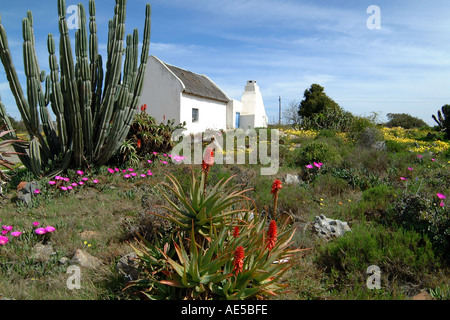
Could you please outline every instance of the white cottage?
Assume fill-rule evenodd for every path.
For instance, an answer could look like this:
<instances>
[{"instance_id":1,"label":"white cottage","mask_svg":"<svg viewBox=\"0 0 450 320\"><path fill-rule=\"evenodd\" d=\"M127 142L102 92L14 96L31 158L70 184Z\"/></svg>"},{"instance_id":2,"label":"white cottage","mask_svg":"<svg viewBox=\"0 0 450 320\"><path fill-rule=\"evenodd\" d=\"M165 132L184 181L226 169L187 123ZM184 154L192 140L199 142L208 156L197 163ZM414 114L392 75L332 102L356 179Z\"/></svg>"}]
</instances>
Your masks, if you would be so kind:
<instances>
[{"instance_id":1,"label":"white cottage","mask_svg":"<svg viewBox=\"0 0 450 320\"><path fill-rule=\"evenodd\" d=\"M176 123L186 122L187 132L192 133L204 132L208 129L222 130L238 128L245 129L259 127L267 127L267 118L264 107L262 96L255 81L248 82L241 101L233 100L210 79L206 76L194 73L165 63L154 56L150 56L147 65L140 105L147 104L147 113L153 117L159 122L163 122L174 119Z\"/></svg>"}]
</instances>

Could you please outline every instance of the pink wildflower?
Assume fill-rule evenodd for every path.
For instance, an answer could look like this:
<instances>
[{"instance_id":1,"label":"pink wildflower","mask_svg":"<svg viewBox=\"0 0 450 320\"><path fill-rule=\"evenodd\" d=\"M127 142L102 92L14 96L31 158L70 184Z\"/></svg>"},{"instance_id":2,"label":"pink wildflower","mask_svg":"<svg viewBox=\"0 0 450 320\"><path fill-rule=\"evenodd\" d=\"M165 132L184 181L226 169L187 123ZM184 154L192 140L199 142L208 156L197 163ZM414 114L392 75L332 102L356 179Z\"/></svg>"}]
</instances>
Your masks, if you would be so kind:
<instances>
[{"instance_id":1,"label":"pink wildflower","mask_svg":"<svg viewBox=\"0 0 450 320\"><path fill-rule=\"evenodd\" d=\"M77 172L78 175L83 175L84 173L84 172L80 170L78 171Z\"/></svg>"},{"instance_id":2,"label":"pink wildflower","mask_svg":"<svg viewBox=\"0 0 450 320\"><path fill-rule=\"evenodd\" d=\"M8 238L4 236L0 236L0 246L2 246L6 245L9 241L9 240Z\"/></svg>"},{"instance_id":3,"label":"pink wildflower","mask_svg":"<svg viewBox=\"0 0 450 320\"><path fill-rule=\"evenodd\" d=\"M45 228L44 228L40 228L36 230L35 231L36 234L42 235L48 232L47 231Z\"/></svg>"},{"instance_id":4,"label":"pink wildflower","mask_svg":"<svg viewBox=\"0 0 450 320\"><path fill-rule=\"evenodd\" d=\"M19 231L14 231L16 232L13 232L12 231L11 236L16 237L18 237L23 233Z\"/></svg>"},{"instance_id":5,"label":"pink wildflower","mask_svg":"<svg viewBox=\"0 0 450 320\"><path fill-rule=\"evenodd\" d=\"M446 196L444 194L438 193L437 192L437 197L440 199L446 199Z\"/></svg>"},{"instance_id":6,"label":"pink wildflower","mask_svg":"<svg viewBox=\"0 0 450 320\"><path fill-rule=\"evenodd\" d=\"M306 166L306 168L311 169L313 168L313 165L310 164Z\"/></svg>"},{"instance_id":7,"label":"pink wildflower","mask_svg":"<svg viewBox=\"0 0 450 320\"><path fill-rule=\"evenodd\" d=\"M33 222L33 226L35 227L39 226L40 223L38 222Z\"/></svg>"},{"instance_id":8,"label":"pink wildflower","mask_svg":"<svg viewBox=\"0 0 450 320\"><path fill-rule=\"evenodd\" d=\"M55 231L56 229L55 228L51 226L48 226L44 229L48 232L51 233Z\"/></svg>"},{"instance_id":9,"label":"pink wildflower","mask_svg":"<svg viewBox=\"0 0 450 320\"><path fill-rule=\"evenodd\" d=\"M56 182L54 181L49 181L49 184L52 185L56 185Z\"/></svg>"}]
</instances>

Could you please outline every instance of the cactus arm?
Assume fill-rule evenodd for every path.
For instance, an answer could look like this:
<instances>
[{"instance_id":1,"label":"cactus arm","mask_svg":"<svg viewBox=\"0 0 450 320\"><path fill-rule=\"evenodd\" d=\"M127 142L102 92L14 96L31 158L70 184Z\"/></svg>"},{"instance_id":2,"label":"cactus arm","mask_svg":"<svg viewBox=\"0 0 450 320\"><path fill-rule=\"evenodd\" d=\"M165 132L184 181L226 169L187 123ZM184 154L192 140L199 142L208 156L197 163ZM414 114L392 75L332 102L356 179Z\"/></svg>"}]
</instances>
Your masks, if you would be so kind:
<instances>
[{"instance_id":1,"label":"cactus arm","mask_svg":"<svg viewBox=\"0 0 450 320\"><path fill-rule=\"evenodd\" d=\"M69 139L73 142L73 159L75 167L82 167L83 163L84 150L83 141L83 134L81 126L82 121L81 119L79 99L76 83L74 66L68 26L65 19L66 11L65 0L58 0L59 25L60 35L60 59L62 79L63 86L62 87L65 98L65 113L66 119L69 123L68 130L70 133Z\"/></svg>"},{"instance_id":2,"label":"cactus arm","mask_svg":"<svg viewBox=\"0 0 450 320\"><path fill-rule=\"evenodd\" d=\"M82 4L79 4L80 20L80 29L77 33L78 37L76 40L77 46L77 60L79 68L78 81L78 88L82 120L82 126L85 150L88 159L92 159L93 147L93 123L91 110L92 98L91 75L91 68L88 55L88 46L86 24L86 16L84 8Z\"/></svg>"},{"instance_id":3,"label":"cactus arm","mask_svg":"<svg viewBox=\"0 0 450 320\"><path fill-rule=\"evenodd\" d=\"M122 70L123 50L123 41L125 34L126 0L116 0L114 23L114 28L109 30L114 32L114 39L111 45L111 53L109 61L111 61L109 70L107 70L107 75L105 82L104 98L100 110L101 116L99 117L100 121L99 126L99 132L95 150L95 159L98 159L104 151L104 146L107 136L110 131L110 125L114 112L115 99L117 92Z\"/></svg>"}]
</instances>

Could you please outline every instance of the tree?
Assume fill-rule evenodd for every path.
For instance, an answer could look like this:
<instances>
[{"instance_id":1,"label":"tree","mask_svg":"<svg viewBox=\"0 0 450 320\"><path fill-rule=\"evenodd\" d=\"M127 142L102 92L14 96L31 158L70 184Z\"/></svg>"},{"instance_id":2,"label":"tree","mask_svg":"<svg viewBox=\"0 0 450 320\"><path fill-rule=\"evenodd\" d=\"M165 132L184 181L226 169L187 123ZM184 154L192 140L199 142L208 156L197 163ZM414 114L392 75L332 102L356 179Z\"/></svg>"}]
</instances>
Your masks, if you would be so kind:
<instances>
[{"instance_id":1,"label":"tree","mask_svg":"<svg viewBox=\"0 0 450 320\"><path fill-rule=\"evenodd\" d=\"M325 94L323 87L317 84L313 84L310 88L304 92L304 100L302 100L300 104L298 113L300 117L304 118L308 118L313 116L317 114L325 113L328 111L333 111L337 112L342 110L340 106L332 99Z\"/></svg>"},{"instance_id":2,"label":"tree","mask_svg":"<svg viewBox=\"0 0 450 320\"><path fill-rule=\"evenodd\" d=\"M289 102L287 106L285 106L283 113L284 123L292 125L297 125L299 124L301 119L300 118L298 110L299 106L299 104L298 100L293 100Z\"/></svg>"},{"instance_id":3,"label":"tree","mask_svg":"<svg viewBox=\"0 0 450 320\"><path fill-rule=\"evenodd\" d=\"M385 126L390 128L395 127L401 127L407 129L426 127L428 126L424 121L416 117L411 116L410 114L402 113L390 113L386 115L389 120L385 125Z\"/></svg>"}]
</instances>

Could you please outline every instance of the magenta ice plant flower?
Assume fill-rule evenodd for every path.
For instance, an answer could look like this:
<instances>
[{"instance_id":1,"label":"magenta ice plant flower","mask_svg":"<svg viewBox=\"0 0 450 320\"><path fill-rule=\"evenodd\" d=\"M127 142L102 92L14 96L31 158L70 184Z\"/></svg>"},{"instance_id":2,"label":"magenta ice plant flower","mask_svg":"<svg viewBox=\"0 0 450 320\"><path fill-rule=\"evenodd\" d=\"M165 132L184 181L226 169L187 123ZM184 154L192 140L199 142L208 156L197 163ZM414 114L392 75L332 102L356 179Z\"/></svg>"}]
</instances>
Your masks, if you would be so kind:
<instances>
[{"instance_id":1,"label":"magenta ice plant flower","mask_svg":"<svg viewBox=\"0 0 450 320\"><path fill-rule=\"evenodd\" d=\"M76 172L78 173L76 174L80 175L84 175L84 172L80 170Z\"/></svg>"},{"instance_id":2,"label":"magenta ice plant flower","mask_svg":"<svg viewBox=\"0 0 450 320\"><path fill-rule=\"evenodd\" d=\"M93 180L94 185L95 184L98 184L100 182L97 180Z\"/></svg>"},{"instance_id":3,"label":"magenta ice plant flower","mask_svg":"<svg viewBox=\"0 0 450 320\"><path fill-rule=\"evenodd\" d=\"M13 232L12 231L11 236L16 237L18 237L23 233L19 231L14 231L16 232Z\"/></svg>"},{"instance_id":4,"label":"magenta ice plant flower","mask_svg":"<svg viewBox=\"0 0 450 320\"><path fill-rule=\"evenodd\" d=\"M409 172L410 171L411 171L415 170L411 167L408 167Z\"/></svg>"},{"instance_id":5,"label":"magenta ice plant flower","mask_svg":"<svg viewBox=\"0 0 450 320\"><path fill-rule=\"evenodd\" d=\"M13 228L13 226L8 226L4 225L3 224L2 229L6 231L11 231Z\"/></svg>"},{"instance_id":6,"label":"magenta ice plant flower","mask_svg":"<svg viewBox=\"0 0 450 320\"><path fill-rule=\"evenodd\" d=\"M49 184L52 185L56 185L56 182L54 181L49 181Z\"/></svg>"},{"instance_id":7,"label":"magenta ice plant flower","mask_svg":"<svg viewBox=\"0 0 450 320\"><path fill-rule=\"evenodd\" d=\"M81 179L84 181L88 181L90 179L86 177Z\"/></svg>"},{"instance_id":8,"label":"magenta ice plant flower","mask_svg":"<svg viewBox=\"0 0 450 320\"><path fill-rule=\"evenodd\" d=\"M310 165L306 165L306 168L311 169L313 168L313 165L309 164Z\"/></svg>"},{"instance_id":9,"label":"magenta ice plant flower","mask_svg":"<svg viewBox=\"0 0 450 320\"><path fill-rule=\"evenodd\" d=\"M36 227L40 225L40 223L38 222L33 222L33 226Z\"/></svg>"},{"instance_id":10,"label":"magenta ice plant flower","mask_svg":"<svg viewBox=\"0 0 450 320\"><path fill-rule=\"evenodd\" d=\"M404 181L408 180L408 179L404 177L400 177L400 180Z\"/></svg>"},{"instance_id":11,"label":"magenta ice plant flower","mask_svg":"<svg viewBox=\"0 0 450 320\"><path fill-rule=\"evenodd\" d=\"M125 173L124 178L129 179L131 176L132 175L126 174Z\"/></svg>"},{"instance_id":12,"label":"magenta ice plant flower","mask_svg":"<svg viewBox=\"0 0 450 320\"><path fill-rule=\"evenodd\" d=\"M35 189L33 193L36 194L40 194L41 192L41 190L37 189L36 190Z\"/></svg>"},{"instance_id":13,"label":"magenta ice plant flower","mask_svg":"<svg viewBox=\"0 0 450 320\"><path fill-rule=\"evenodd\" d=\"M108 172L112 174L115 173L115 170L110 168L108 168Z\"/></svg>"},{"instance_id":14,"label":"magenta ice plant flower","mask_svg":"<svg viewBox=\"0 0 450 320\"><path fill-rule=\"evenodd\" d=\"M84 183L85 182L81 181L79 183L80 186L84 185Z\"/></svg>"},{"instance_id":15,"label":"magenta ice plant flower","mask_svg":"<svg viewBox=\"0 0 450 320\"><path fill-rule=\"evenodd\" d=\"M444 202L441 202L440 205L440 207L444 207L445 206Z\"/></svg>"},{"instance_id":16,"label":"magenta ice plant flower","mask_svg":"<svg viewBox=\"0 0 450 320\"><path fill-rule=\"evenodd\" d=\"M6 230L2 230L1 234L4 236L8 234L8 231Z\"/></svg>"},{"instance_id":17,"label":"magenta ice plant flower","mask_svg":"<svg viewBox=\"0 0 450 320\"><path fill-rule=\"evenodd\" d=\"M437 197L442 200L442 199L446 199L446 196L444 194L438 193L437 192Z\"/></svg>"},{"instance_id":18,"label":"magenta ice plant flower","mask_svg":"<svg viewBox=\"0 0 450 320\"><path fill-rule=\"evenodd\" d=\"M5 245L9 242L9 238L4 236L0 236L0 246L4 246Z\"/></svg>"},{"instance_id":19,"label":"magenta ice plant flower","mask_svg":"<svg viewBox=\"0 0 450 320\"><path fill-rule=\"evenodd\" d=\"M55 228L51 226L48 226L44 229L48 232L51 233L55 231L56 229Z\"/></svg>"},{"instance_id":20,"label":"magenta ice plant flower","mask_svg":"<svg viewBox=\"0 0 450 320\"><path fill-rule=\"evenodd\" d=\"M35 232L37 234L42 235L48 232L47 231L45 228L38 228L40 229L36 229Z\"/></svg>"}]
</instances>

